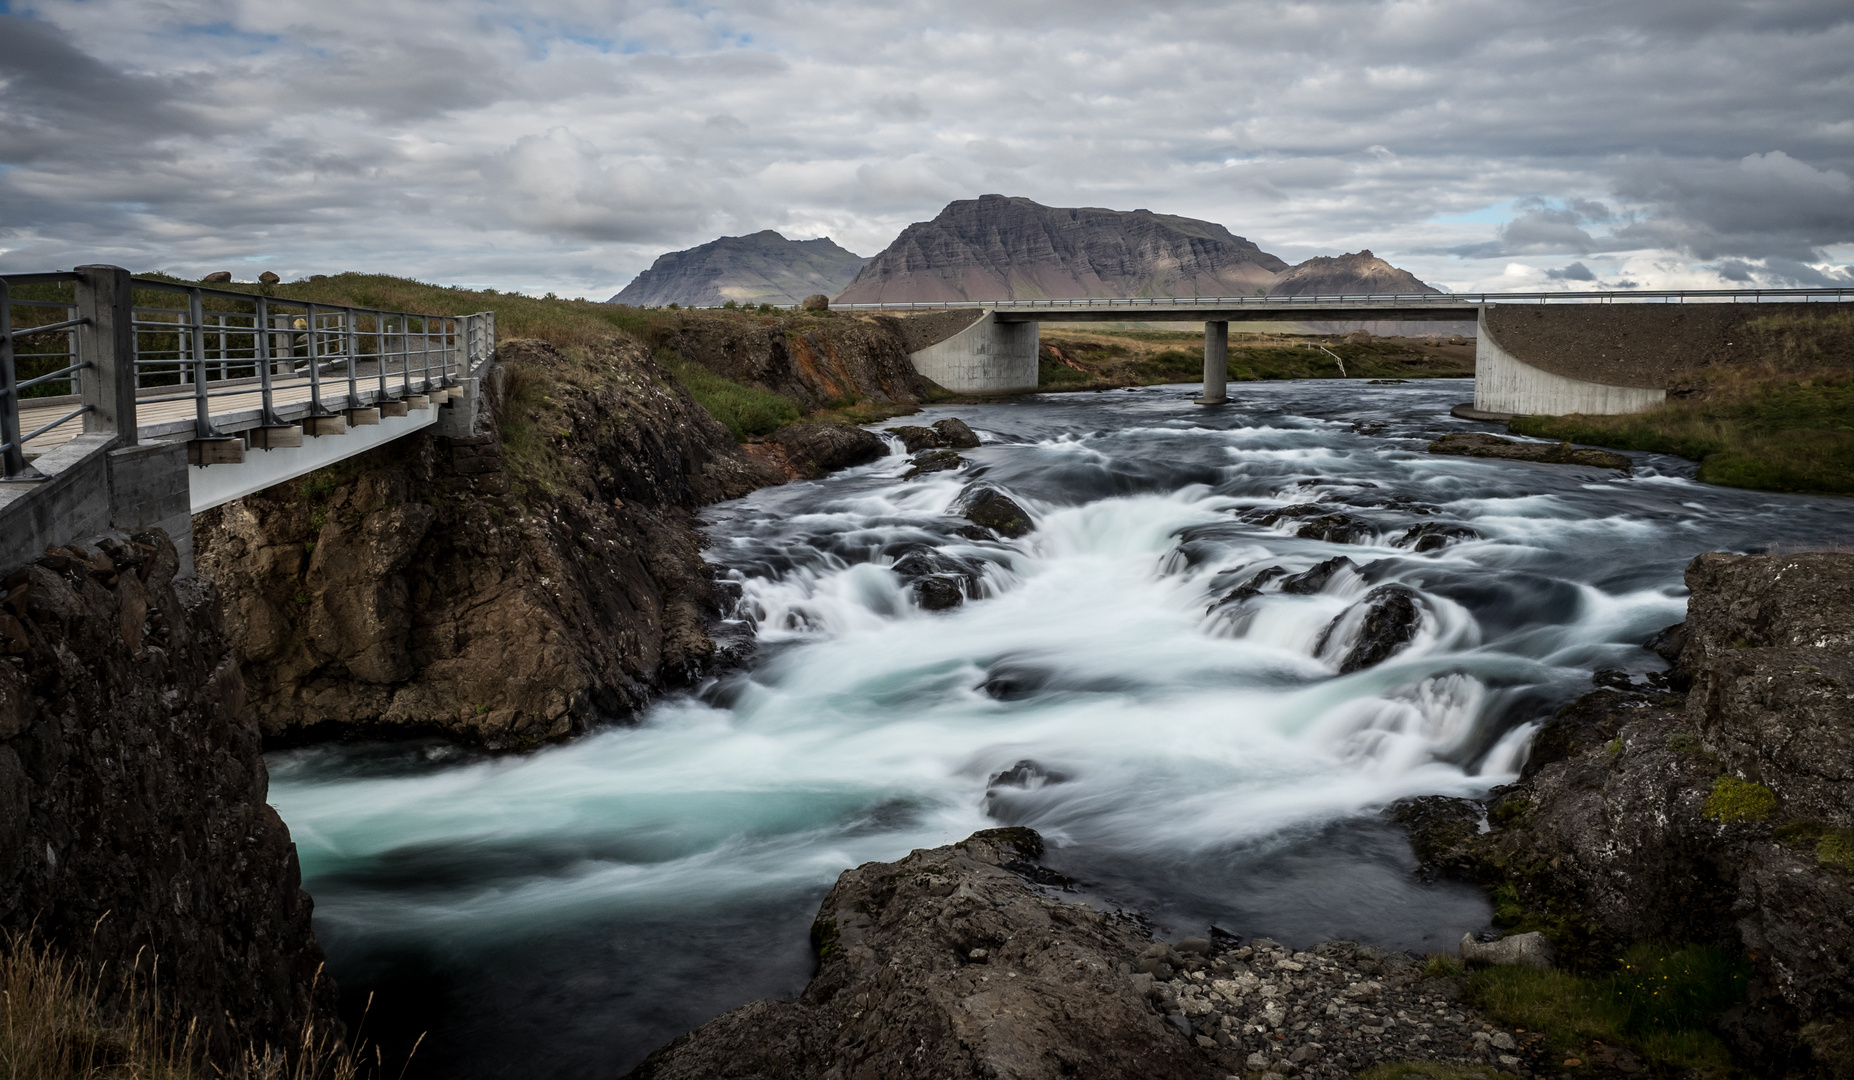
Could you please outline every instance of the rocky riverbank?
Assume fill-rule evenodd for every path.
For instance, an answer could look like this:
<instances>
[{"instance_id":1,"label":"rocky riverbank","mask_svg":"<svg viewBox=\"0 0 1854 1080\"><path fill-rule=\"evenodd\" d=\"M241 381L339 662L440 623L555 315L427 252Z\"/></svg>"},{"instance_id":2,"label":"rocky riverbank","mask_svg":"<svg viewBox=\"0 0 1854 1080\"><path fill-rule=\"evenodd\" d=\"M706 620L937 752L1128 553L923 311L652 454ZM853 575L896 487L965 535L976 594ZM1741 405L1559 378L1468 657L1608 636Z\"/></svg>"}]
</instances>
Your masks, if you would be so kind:
<instances>
[{"instance_id":1,"label":"rocky riverbank","mask_svg":"<svg viewBox=\"0 0 1854 1080\"><path fill-rule=\"evenodd\" d=\"M1443 799L1420 800L1397 809L1429 867L1493 886L1501 923L1546 932L1570 966L1595 971L1633 942L1710 945L1744 957L1752 974L1744 1000L1715 1025L1740 1057L1764 1076L1854 1076L1854 774L1854 555L1820 553L1789 556L1700 555L1688 568L1689 618L1650 643L1674 662L1671 672L1641 680L1601 671L1598 690L1563 710L1539 732L1521 782L1493 793L1485 804Z\"/></svg>"},{"instance_id":2,"label":"rocky riverbank","mask_svg":"<svg viewBox=\"0 0 1854 1080\"><path fill-rule=\"evenodd\" d=\"M119 1007L120 976L137 969L144 986L158 986L162 1006L198 1021L206 1049L222 1063L255 1043L288 1048L307 1024L335 1032L333 981L320 971L321 958L288 829L266 800L268 782L256 719L248 706L240 666L210 582L176 579L176 552L164 533L93 537L6 572L0 627L0 917L0 927L51 945L81 965L105 965L108 1006Z\"/></svg>"},{"instance_id":3,"label":"rocky riverbank","mask_svg":"<svg viewBox=\"0 0 1854 1080\"><path fill-rule=\"evenodd\" d=\"M1426 978L1416 958L1350 942L1329 942L1298 952L1266 939L1245 943L1221 934L1156 944L1137 919L1064 900L1065 880L1038 864L1043 841L1029 829L997 829L890 863L870 863L844 873L824 901L811 933L819 970L797 1000L756 1002L724 1015L655 1052L630 1075L637 1080L705 1077L780 1078L796 1076L1094 1078L1342 1077L1379 1062L1434 1061L1526 1072L1538 1061L1536 1037L1499 1028L1459 1002L1460 983L1450 978Z\"/></svg>"}]
</instances>

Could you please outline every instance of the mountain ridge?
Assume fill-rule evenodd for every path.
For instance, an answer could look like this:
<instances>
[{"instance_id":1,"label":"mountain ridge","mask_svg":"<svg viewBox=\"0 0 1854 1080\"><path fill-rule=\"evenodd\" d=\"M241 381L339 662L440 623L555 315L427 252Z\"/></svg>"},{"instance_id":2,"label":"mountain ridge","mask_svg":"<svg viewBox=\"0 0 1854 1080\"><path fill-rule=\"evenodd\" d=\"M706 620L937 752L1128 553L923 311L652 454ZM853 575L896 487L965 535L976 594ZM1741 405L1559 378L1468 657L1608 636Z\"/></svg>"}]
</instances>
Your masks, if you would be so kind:
<instances>
[{"instance_id":1,"label":"mountain ridge","mask_svg":"<svg viewBox=\"0 0 1854 1080\"><path fill-rule=\"evenodd\" d=\"M795 242L770 229L742 236L724 236L699 246L663 254L607 302L642 307L657 307L675 303L685 306L717 306L731 300L741 304L772 303L781 306L795 305L811 294L835 295L857 274L866 259L846 250L827 237Z\"/></svg>"}]
</instances>

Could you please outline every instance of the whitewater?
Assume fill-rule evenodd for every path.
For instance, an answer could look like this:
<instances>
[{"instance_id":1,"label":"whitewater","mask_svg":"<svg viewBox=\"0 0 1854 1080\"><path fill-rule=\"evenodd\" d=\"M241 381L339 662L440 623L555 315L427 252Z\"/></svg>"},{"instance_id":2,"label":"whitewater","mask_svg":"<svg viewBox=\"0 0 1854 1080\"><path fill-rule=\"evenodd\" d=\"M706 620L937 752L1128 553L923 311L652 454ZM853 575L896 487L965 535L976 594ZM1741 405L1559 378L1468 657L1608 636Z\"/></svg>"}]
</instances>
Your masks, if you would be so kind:
<instances>
[{"instance_id":1,"label":"whitewater","mask_svg":"<svg viewBox=\"0 0 1854 1080\"><path fill-rule=\"evenodd\" d=\"M1424 952L1488 924L1485 898L1467 886L1421 879L1407 845L1379 811L1408 795L1479 795L1516 777L1536 727L1604 671L1639 679L1665 666L1641 642L1684 615L1683 567L1696 552L1837 543L1854 534L1854 502L1702 486L1683 460L1636 453L1630 472L1426 455L1428 440L1475 426L1447 416L1472 384L1453 379L1381 386L1335 381L1234 385L1231 406L1205 410L1186 386L1033 397L1002 404L929 409L908 424L959 415L984 439L962 469L905 480L905 455L712 507L706 527L726 609L715 631L736 664L626 725L527 755L493 758L437 743L319 747L270 755L271 797L293 832L332 971L353 1019L372 994L367 1031L391 1050L430 1030L414 1072L461 1077L616 1075L667 1039L753 997L796 993L811 971L806 932L821 896L840 871L1005 824L1038 828L1081 899L1144 914L1162 936L1221 930L1303 944L1339 936ZM1390 582L1412 590L1421 616L1411 640L1384 663L1341 675L1338 663L1359 632L1367 592ZM921 550L970 568L969 599L949 611L924 611L895 562ZM1031 512L1037 527L1019 540L983 537L955 512L975 484L999 488ZM1363 542L1338 544L1295 536L1303 518L1260 524L1261 509L1314 503L1368 525ZM1319 592L1219 601L1269 566L1297 574L1337 555L1350 559ZM1421 554L1398 543L1423 522L1464 527L1472 536Z\"/></svg>"}]
</instances>

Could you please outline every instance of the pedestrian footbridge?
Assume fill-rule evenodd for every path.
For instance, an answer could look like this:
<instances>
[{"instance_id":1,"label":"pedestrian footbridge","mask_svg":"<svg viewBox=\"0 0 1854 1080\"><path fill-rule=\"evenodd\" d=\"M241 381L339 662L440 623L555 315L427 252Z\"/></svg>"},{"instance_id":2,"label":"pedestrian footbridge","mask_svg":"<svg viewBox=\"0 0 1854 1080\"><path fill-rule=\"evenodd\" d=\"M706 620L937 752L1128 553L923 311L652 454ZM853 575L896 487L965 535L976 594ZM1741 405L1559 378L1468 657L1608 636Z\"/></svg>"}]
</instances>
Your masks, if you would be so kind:
<instances>
[{"instance_id":1,"label":"pedestrian footbridge","mask_svg":"<svg viewBox=\"0 0 1854 1080\"><path fill-rule=\"evenodd\" d=\"M38 557L49 544L108 531L164 527L190 563L191 515L420 431L467 437L476 429L479 381L496 348L494 313L459 316L398 312L288 300L256 293L133 277L123 268L98 265L57 273L0 276L0 566Z\"/></svg>"}]
</instances>

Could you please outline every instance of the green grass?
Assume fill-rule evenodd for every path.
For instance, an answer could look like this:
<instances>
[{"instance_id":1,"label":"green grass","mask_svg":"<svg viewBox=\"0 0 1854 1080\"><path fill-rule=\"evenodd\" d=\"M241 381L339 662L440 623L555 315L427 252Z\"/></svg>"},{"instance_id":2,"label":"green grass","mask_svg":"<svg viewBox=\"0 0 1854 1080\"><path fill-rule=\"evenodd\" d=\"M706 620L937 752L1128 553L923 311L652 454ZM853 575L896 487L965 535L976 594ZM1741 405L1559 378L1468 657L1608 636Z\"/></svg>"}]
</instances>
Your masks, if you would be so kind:
<instances>
[{"instance_id":1,"label":"green grass","mask_svg":"<svg viewBox=\"0 0 1854 1080\"><path fill-rule=\"evenodd\" d=\"M1616 416L1523 417L1509 423L1512 430L1524 434L1632 450L1673 454L1699 461L1701 481L1762 490L1854 494L1854 312L1799 310L1810 305L1790 305L1796 309L1747 321L1743 330L1756 360L1703 369L1689 396L1647 412Z\"/></svg>"},{"instance_id":2,"label":"green grass","mask_svg":"<svg viewBox=\"0 0 1854 1080\"><path fill-rule=\"evenodd\" d=\"M1521 434L1622 449L1673 454L1700 462L1699 479L1709 483L1762 490L1854 494L1854 378L1805 384L1766 382L1728 399L1673 403L1648 412L1615 416L1521 417L1509 422L1510 429Z\"/></svg>"},{"instance_id":3,"label":"green grass","mask_svg":"<svg viewBox=\"0 0 1854 1080\"><path fill-rule=\"evenodd\" d=\"M765 434L800 418L801 412L797 404L787 398L733 382L698 365L684 360L669 350L658 350L658 359L686 386L699 404L729 429L738 443L753 436Z\"/></svg>"},{"instance_id":4,"label":"green grass","mask_svg":"<svg viewBox=\"0 0 1854 1080\"><path fill-rule=\"evenodd\" d=\"M1733 1069L1729 1052L1709 1025L1744 997L1749 971L1742 959L1720 950L1695 945L1673 950L1645 944L1634 947L1617 962L1612 973L1588 978L1560 970L1493 967L1474 972L1468 979L1467 1000L1504 1025L1542 1033L1555 1050L1568 1053L1594 1040L1629 1047L1656 1066L1693 1071L1698 1076L1724 1076Z\"/></svg>"}]
</instances>

